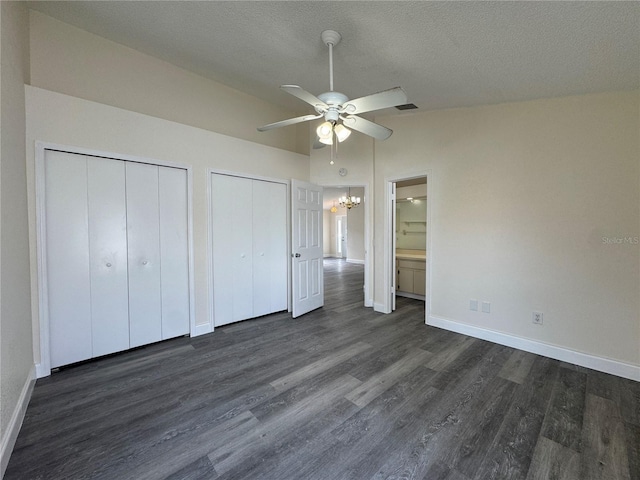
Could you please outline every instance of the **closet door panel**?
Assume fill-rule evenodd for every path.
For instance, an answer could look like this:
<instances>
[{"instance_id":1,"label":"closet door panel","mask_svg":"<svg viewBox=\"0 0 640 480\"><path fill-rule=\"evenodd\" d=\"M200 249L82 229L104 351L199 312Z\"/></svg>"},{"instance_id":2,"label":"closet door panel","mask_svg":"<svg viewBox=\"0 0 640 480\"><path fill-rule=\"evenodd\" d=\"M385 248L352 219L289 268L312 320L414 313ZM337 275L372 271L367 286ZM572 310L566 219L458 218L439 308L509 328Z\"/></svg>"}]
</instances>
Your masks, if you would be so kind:
<instances>
[{"instance_id":1,"label":"closet door panel","mask_svg":"<svg viewBox=\"0 0 640 480\"><path fill-rule=\"evenodd\" d=\"M287 235L287 187L283 184L271 184L270 207L271 216L269 237L271 254L270 259L270 282L272 290L271 293L271 311L275 312L287 309L288 278Z\"/></svg>"},{"instance_id":2,"label":"closet door panel","mask_svg":"<svg viewBox=\"0 0 640 480\"><path fill-rule=\"evenodd\" d=\"M253 317L252 248L252 181L247 179L225 175L213 174L211 192L213 267L214 320L216 326L224 325L232 322Z\"/></svg>"},{"instance_id":3,"label":"closet door panel","mask_svg":"<svg viewBox=\"0 0 640 480\"><path fill-rule=\"evenodd\" d=\"M93 357L121 351L129 348L129 331L126 222L125 183L125 165L123 161L89 157L87 163L90 272L92 341Z\"/></svg>"},{"instance_id":4,"label":"closet door panel","mask_svg":"<svg viewBox=\"0 0 640 480\"><path fill-rule=\"evenodd\" d=\"M287 309L287 304L286 211L286 185L262 181L253 181L253 244L254 248L253 281L254 317Z\"/></svg>"},{"instance_id":5,"label":"closet door panel","mask_svg":"<svg viewBox=\"0 0 640 480\"><path fill-rule=\"evenodd\" d=\"M233 181L235 194L233 198L233 206L234 216L231 226L231 237L233 241L231 252L231 257L235 266L232 279L233 287L233 322L254 317L253 310L253 249L252 202L252 180L244 178L232 177Z\"/></svg>"},{"instance_id":6,"label":"closet door panel","mask_svg":"<svg viewBox=\"0 0 640 480\"><path fill-rule=\"evenodd\" d=\"M230 257L230 252L233 247L233 241L228 230L233 218L233 210L226 205L228 201L234 195L229 177L221 175L213 174L211 178L211 211L213 263L213 301L214 325L218 326L233 322L232 288L233 264Z\"/></svg>"},{"instance_id":7,"label":"closet door panel","mask_svg":"<svg viewBox=\"0 0 640 480\"><path fill-rule=\"evenodd\" d=\"M127 234L128 246L129 313L130 325L130 348L162 340L161 321L161 299L159 227L158 166L127 162L126 167Z\"/></svg>"},{"instance_id":8,"label":"closet door panel","mask_svg":"<svg viewBox=\"0 0 640 480\"><path fill-rule=\"evenodd\" d=\"M92 358L91 307L89 259L89 241L87 195L87 163L86 156L51 151L47 151L45 162L46 227L48 306L50 345L50 359L52 368Z\"/></svg>"},{"instance_id":9,"label":"closet door panel","mask_svg":"<svg viewBox=\"0 0 640 480\"><path fill-rule=\"evenodd\" d=\"M254 258L253 267L253 316L259 316L271 313L270 259L271 255L270 234L270 199L271 191L269 182L253 181L253 201L252 210L253 234L252 238Z\"/></svg>"},{"instance_id":10,"label":"closet door panel","mask_svg":"<svg viewBox=\"0 0 640 480\"><path fill-rule=\"evenodd\" d=\"M165 167L160 167L158 171L159 179L159 207L161 287L162 339L171 338L189 333L190 324L189 320L189 284L187 194L187 171L180 169Z\"/></svg>"}]
</instances>

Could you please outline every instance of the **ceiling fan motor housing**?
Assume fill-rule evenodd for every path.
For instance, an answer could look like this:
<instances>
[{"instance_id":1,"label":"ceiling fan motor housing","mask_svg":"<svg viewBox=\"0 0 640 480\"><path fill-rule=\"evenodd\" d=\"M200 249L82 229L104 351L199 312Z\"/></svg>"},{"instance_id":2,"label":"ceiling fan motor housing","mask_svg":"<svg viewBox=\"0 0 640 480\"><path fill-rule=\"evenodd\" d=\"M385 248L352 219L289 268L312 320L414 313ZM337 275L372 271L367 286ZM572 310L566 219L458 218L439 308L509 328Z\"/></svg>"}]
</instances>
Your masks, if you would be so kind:
<instances>
[{"instance_id":1,"label":"ceiling fan motor housing","mask_svg":"<svg viewBox=\"0 0 640 480\"><path fill-rule=\"evenodd\" d=\"M326 121L335 122L338 120L341 112L341 108L349 99L347 96L339 92L331 91L318 95L318 99L322 100L328 107L328 109L315 107L318 113L324 113Z\"/></svg>"}]
</instances>

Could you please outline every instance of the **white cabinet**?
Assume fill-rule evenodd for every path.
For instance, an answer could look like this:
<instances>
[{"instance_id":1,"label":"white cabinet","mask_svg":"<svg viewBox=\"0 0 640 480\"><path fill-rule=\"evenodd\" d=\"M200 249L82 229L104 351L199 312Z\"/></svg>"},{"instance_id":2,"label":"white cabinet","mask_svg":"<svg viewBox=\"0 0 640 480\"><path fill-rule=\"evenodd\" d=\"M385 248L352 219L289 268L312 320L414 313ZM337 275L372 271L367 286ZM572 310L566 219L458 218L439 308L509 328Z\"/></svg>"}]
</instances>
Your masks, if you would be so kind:
<instances>
[{"instance_id":1,"label":"white cabinet","mask_svg":"<svg viewBox=\"0 0 640 480\"><path fill-rule=\"evenodd\" d=\"M45 181L46 245L48 309L51 366L56 367L189 333L189 322L187 174L186 170L47 150L45 160Z\"/></svg>"},{"instance_id":2,"label":"white cabinet","mask_svg":"<svg viewBox=\"0 0 640 480\"><path fill-rule=\"evenodd\" d=\"M287 309L287 245L286 222L286 185L278 183L220 174L211 174L211 209L213 261L213 307L215 326L222 325Z\"/></svg>"},{"instance_id":3,"label":"white cabinet","mask_svg":"<svg viewBox=\"0 0 640 480\"><path fill-rule=\"evenodd\" d=\"M413 260L397 259L397 268L396 289L398 294L407 293L422 296L426 295L426 264L425 260Z\"/></svg>"}]
</instances>

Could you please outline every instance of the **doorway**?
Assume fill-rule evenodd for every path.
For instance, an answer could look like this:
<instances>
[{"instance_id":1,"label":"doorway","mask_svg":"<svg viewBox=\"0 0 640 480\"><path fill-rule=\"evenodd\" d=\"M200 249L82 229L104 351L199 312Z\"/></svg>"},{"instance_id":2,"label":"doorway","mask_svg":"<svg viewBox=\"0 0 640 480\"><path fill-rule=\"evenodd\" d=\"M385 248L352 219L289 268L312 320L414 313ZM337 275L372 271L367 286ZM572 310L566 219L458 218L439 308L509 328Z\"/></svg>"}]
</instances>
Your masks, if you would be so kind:
<instances>
[{"instance_id":1,"label":"doorway","mask_svg":"<svg viewBox=\"0 0 640 480\"><path fill-rule=\"evenodd\" d=\"M324 203L323 220L324 229L323 252L326 262L332 262L333 268L337 260L345 265L350 264L362 265L364 272L363 287L364 295L364 306L373 307L373 283L370 278L369 251L373 248L369 245L370 237L368 230L370 224L369 217L370 213L367 195L368 185L354 185L328 186L323 186ZM340 203L340 198L349 196L361 199L359 205L348 208Z\"/></svg>"},{"instance_id":2,"label":"doorway","mask_svg":"<svg viewBox=\"0 0 640 480\"><path fill-rule=\"evenodd\" d=\"M387 219L385 223L385 260L386 268L385 283L388 287L389 296L386 303L387 314L396 309L397 297L405 297L425 302L425 322L430 310L430 269L431 259L429 254L430 238L430 204L427 190L429 189L428 174L405 178L387 179Z\"/></svg>"}]
</instances>

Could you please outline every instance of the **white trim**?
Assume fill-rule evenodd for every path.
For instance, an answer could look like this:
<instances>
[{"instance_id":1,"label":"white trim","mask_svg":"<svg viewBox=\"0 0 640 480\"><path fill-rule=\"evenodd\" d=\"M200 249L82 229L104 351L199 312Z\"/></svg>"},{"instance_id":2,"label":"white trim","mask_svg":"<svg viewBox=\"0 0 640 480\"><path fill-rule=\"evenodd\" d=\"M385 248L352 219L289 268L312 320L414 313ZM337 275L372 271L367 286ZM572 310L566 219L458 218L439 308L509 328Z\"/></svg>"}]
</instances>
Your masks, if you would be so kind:
<instances>
[{"instance_id":1,"label":"white trim","mask_svg":"<svg viewBox=\"0 0 640 480\"><path fill-rule=\"evenodd\" d=\"M349 263L363 265L365 264L365 261L360 259L356 259L348 258L347 257L346 262Z\"/></svg>"},{"instance_id":2,"label":"white trim","mask_svg":"<svg viewBox=\"0 0 640 480\"><path fill-rule=\"evenodd\" d=\"M207 323L199 325L195 325L194 329L192 331L191 336L194 337L210 333L213 331L213 327L208 323Z\"/></svg>"},{"instance_id":3,"label":"white trim","mask_svg":"<svg viewBox=\"0 0 640 480\"><path fill-rule=\"evenodd\" d=\"M388 308L388 306L384 303L375 302L373 305L374 311L386 314L392 313L391 312Z\"/></svg>"},{"instance_id":4,"label":"white trim","mask_svg":"<svg viewBox=\"0 0 640 480\"><path fill-rule=\"evenodd\" d=\"M206 172L207 212L207 252L208 302L209 316L207 324L200 325L197 327L203 329L202 333L209 333L215 331L214 301L214 297L213 293L214 289L213 241L213 227L211 206L212 198L211 182L213 174L224 175L283 184L286 186L286 214L287 222L286 231L291 232L291 208L290 204L291 192L291 183L289 179L276 178L212 168L208 168ZM291 271L291 262L287 261L287 311L292 312ZM287 234L287 259L291 258L291 236ZM204 332L205 325L210 329Z\"/></svg>"},{"instance_id":5,"label":"white trim","mask_svg":"<svg viewBox=\"0 0 640 480\"><path fill-rule=\"evenodd\" d=\"M1 461L0 468L0 479L4 476L12 452L25 416L26 410L32 394L35 383L36 366L32 365L22 389L16 406L12 414L1 441L0 454Z\"/></svg>"},{"instance_id":6,"label":"white trim","mask_svg":"<svg viewBox=\"0 0 640 480\"><path fill-rule=\"evenodd\" d=\"M35 146L36 219L36 230L38 286L39 321L40 343L40 362L36 367L37 379L50 375L50 340L48 302L46 243L45 152L49 150L126 161L149 164L186 170L187 174L188 230L189 293L190 336L194 336L196 326L195 313L194 241L193 232L193 171L192 166L168 161L151 159L143 157L107 152L79 147L36 141Z\"/></svg>"},{"instance_id":7,"label":"white trim","mask_svg":"<svg viewBox=\"0 0 640 480\"><path fill-rule=\"evenodd\" d=\"M485 340L562 361L578 365L610 374L633 380L640 381L640 366L589 354L554 345L513 335L477 327L449 319L430 315L427 320L427 324L447 330Z\"/></svg>"}]
</instances>

